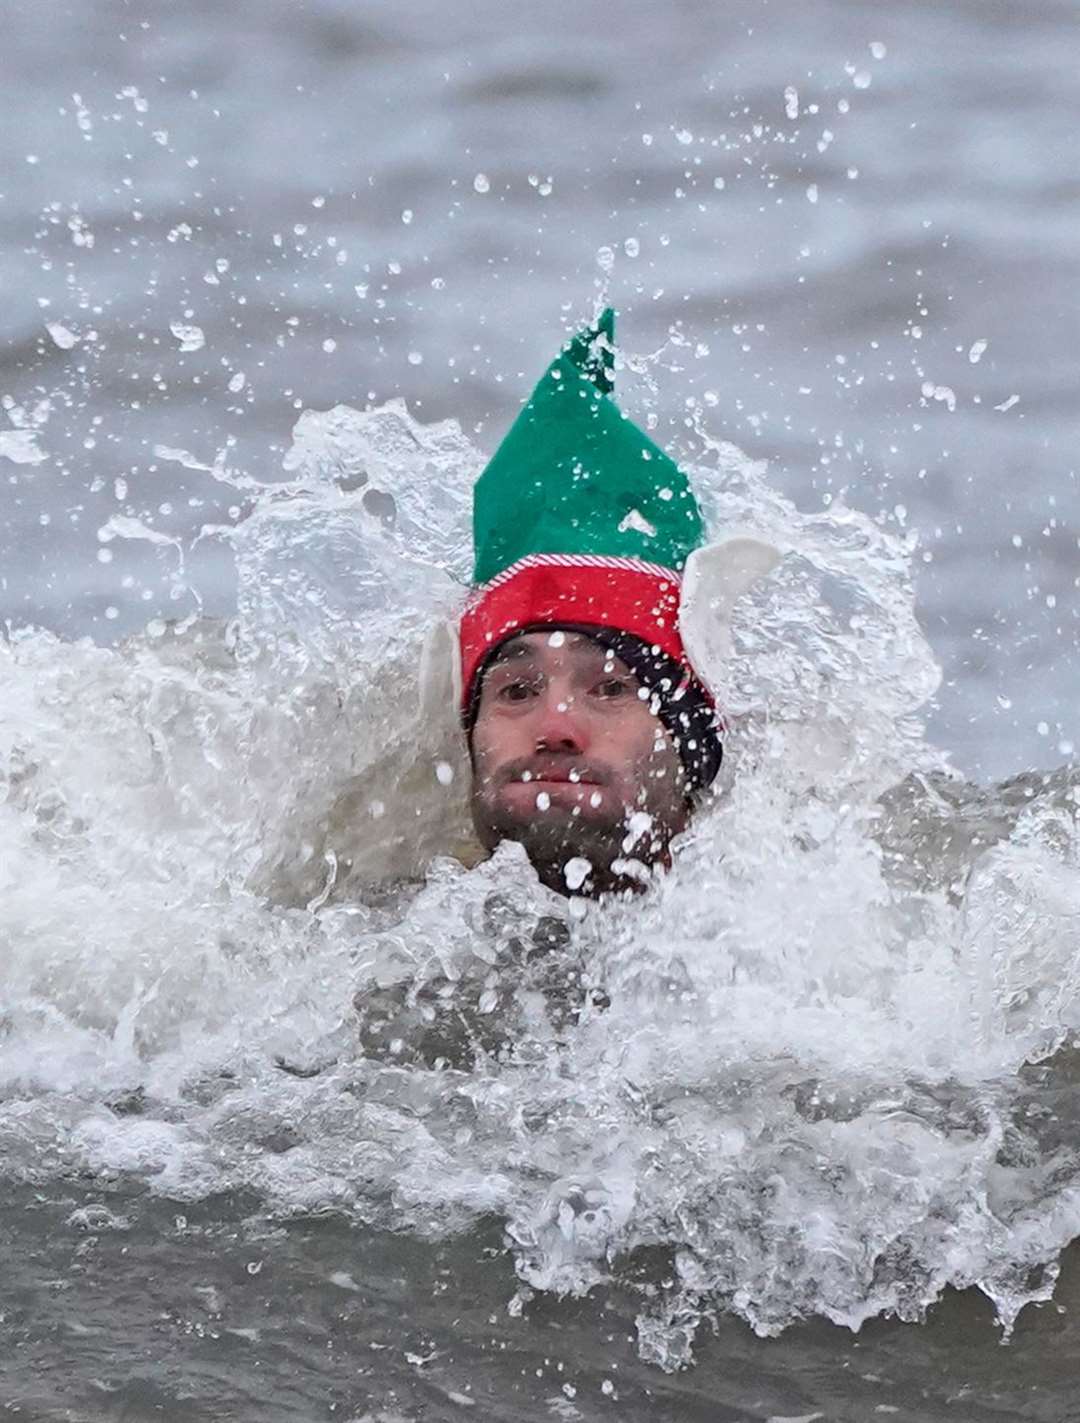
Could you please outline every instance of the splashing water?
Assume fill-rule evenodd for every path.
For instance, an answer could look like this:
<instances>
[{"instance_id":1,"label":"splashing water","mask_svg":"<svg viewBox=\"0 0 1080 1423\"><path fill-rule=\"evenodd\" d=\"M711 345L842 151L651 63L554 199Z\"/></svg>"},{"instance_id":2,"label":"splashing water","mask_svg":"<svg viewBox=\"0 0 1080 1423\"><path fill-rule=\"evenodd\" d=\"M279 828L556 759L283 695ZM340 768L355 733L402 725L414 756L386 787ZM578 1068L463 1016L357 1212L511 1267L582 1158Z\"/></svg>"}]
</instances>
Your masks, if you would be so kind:
<instances>
[{"instance_id":1,"label":"splashing water","mask_svg":"<svg viewBox=\"0 0 1080 1423\"><path fill-rule=\"evenodd\" d=\"M452 423L424 427L397 404L302 416L279 485L192 463L237 486L247 517L203 534L232 544L239 581L238 615L226 624L191 619L107 649L22 629L0 644L0 930L5 946L0 1044L0 1155L8 1177L34 1183L89 1171L105 1185L134 1177L176 1201L250 1189L272 1217L326 1211L435 1237L499 1216L518 1262L517 1310L537 1291L582 1293L613 1274L639 1282L641 1353L668 1369L687 1362L701 1322L733 1309L764 1335L812 1313L855 1327L882 1311L917 1320L947 1285L979 1285L1008 1329L1025 1302L1049 1297L1061 1248L1080 1231L1080 1169L1068 1042L1080 1023L1080 919L1075 786L1065 774L981 792L958 781L923 742L918 716L938 677L914 615L908 547L851 509L804 517L766 486L763 469L710 438L695 478L714 533L738 525L782 549L782 565L737 605L730 662L713 670L732 720L722 784L681 845L672 872L634 903L572 904L542 888L517 846L481 862L464 813L468 768L433 636L460 608L468 570L470 490L482 459Z\"/></svg>"}]
</instances>

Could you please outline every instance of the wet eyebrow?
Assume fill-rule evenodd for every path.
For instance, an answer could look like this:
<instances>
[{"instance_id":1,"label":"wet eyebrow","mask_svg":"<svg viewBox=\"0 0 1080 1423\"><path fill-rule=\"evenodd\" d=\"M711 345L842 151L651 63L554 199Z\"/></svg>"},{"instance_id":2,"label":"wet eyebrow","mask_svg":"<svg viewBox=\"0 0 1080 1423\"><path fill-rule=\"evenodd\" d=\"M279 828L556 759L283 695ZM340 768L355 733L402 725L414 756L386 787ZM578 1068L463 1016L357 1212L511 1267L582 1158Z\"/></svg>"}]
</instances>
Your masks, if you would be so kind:
<instances>
[{"instance_id":1,"label":"wet eyebrow","mask_svg":"<svg viewBox=\"0 0 1080 1423\"><path fill-rule=\"evenodd\" d=\"M491 671L502 665L509 663L535 659L535 652L527 643L512 641L503 645L494 652L487 665L487 670Z\"/></svg>"},{"instance_id":2,"label":"wet eyebrow","mask_svg":"<svg viewBox=\"0 0 1080 1423\"><path fill-rule=\"evenodd\" d=\"M633 671L613 652L597 644L594 651L590 648L588 654L577 659L583 674L601 674L618 677L634 676Z\"/></svg>"},{"instance_id":3,"label":"wet eyebrow","mask_svg":"<svg viewBox=\"0 0 1080 1423\"><path fill-rule=\"evenodd\" d=\"M602 672L608 675L634 678L635 674L613 651L580 634L567 634L567 651L572 654L576 673L580 676L598 675ZM539 661L541 650L522 640L513 639L499 646L486 664L485 672L492 672L501 666Z\"/></svg>"}]
</instances>

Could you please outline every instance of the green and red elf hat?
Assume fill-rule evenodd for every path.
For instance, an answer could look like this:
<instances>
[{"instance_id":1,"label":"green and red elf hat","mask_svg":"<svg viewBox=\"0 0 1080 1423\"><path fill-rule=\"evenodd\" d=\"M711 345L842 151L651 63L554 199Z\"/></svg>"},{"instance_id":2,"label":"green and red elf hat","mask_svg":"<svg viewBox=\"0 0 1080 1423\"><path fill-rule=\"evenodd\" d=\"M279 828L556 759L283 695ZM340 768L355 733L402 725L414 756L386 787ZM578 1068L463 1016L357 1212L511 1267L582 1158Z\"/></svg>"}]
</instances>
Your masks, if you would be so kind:
<instances>
[{"instance_id":1,"label":"green and red elf hat","mask_svg":"<svg viewBox=\"0 0 1080 1423\"><path fill-rule=\"evenodd\" d=\"M680 629L681 586L688 558L704 543L704 524L688 478L678 465L619 410L613 399L614 313L610 308L566 346L546 372L478 480L474 492L475 587L462 616L460 630L463 712L468 730L475 720L484 666L500 644L521 633L550 627L585 632L618 655L656 696L658 713L672 736L693 788L709 785L720 765L722 724L709 691L691 666Z\"/></svg>"}]
</instances>

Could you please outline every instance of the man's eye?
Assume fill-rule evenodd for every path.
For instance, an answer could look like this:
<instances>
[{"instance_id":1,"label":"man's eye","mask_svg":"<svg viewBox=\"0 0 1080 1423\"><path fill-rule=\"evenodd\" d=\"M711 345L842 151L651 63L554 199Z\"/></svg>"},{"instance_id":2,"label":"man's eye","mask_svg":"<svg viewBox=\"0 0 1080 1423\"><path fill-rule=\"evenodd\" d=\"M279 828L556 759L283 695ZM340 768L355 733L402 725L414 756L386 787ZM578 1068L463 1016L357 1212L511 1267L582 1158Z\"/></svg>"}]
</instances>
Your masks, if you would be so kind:
<instances>
[{"instance_id":1,"label":"man's eye","mask_svg":"<svg viewBox=\"0 0 1080 1423\"><path fill-rule=\"evenodd\" d=\"M532 684L524 680L516 680L505 684L497 691L498 698L503 701L516 702L523 702L533 695L535 690Z\"/></svg>"},{"instance_id":2,"label":"man's eye","mask_svg":"<svg viewBox=\"0 0 1080 1423\"><path fill-rule=\"evenodd\" d=\"M627 682L623 679L614 677L604 679L597 683L594 690L597 696L606 700L614 700L629 694L630 688Z\"/></svg>"}]
</instances>

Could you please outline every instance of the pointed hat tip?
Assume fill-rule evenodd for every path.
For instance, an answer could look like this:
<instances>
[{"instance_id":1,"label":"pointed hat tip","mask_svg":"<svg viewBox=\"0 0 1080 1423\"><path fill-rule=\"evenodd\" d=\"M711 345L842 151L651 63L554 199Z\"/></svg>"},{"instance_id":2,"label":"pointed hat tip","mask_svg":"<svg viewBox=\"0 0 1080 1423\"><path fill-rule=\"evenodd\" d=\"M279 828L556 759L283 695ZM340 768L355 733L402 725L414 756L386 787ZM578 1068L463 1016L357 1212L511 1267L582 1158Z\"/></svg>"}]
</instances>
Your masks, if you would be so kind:
<instances>
[{"instance_id":1,"label":"pointed hat tip","mask_svg":"<svg viewBox=\"0 0 1080 1423\"><path fill-rule=\"evenodd\" d=\"M602 394L610 394L614 388L614 339L615 309L609 306L604 308L592 325L580 331L570 342L568 350L571 359L585 377L591 380Z\"/></svg>"}]
</instances>

